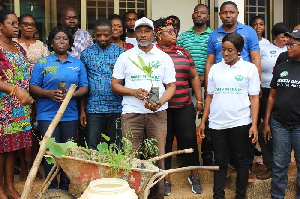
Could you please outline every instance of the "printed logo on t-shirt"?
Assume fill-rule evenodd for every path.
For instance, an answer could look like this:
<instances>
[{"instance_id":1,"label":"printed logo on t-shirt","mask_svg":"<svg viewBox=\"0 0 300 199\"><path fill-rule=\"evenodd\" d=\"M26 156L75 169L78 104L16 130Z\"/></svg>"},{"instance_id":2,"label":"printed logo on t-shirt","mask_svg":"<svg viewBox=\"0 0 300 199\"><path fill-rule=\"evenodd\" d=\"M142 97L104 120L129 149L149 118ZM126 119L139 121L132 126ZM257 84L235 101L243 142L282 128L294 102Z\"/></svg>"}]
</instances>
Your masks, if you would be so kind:
<instances>
[{"instance_id":1,"label":"printed logo on t-shirt","mask_svg":"<svg viewBox=\"0 0 300 199\"><path fill-rule=\"evenodd\" d=\"M288 71L284 71L280 73L280 77L284 77L288 75Z\"/></svg>"},{"instance_id":2,"label":"printed logo on t-shirt","mask_svg":"<svg viewBox=\"0 0 300 199\"><path fill-rule=\"evenodd\" d=\"M155 69L159 67L160 65L161 67L161 65L160 61L152 61L151 66Z\"/></svg>"},{"instance_id":3,"label":"printed logo on t-shirt","mask_svg":"<svg viewBox=\"0 0 300 199\"><path fill-rule=\"evenodd\" d=\"M270 54L276 54L276 52L277 51L274 50L270 51Z\"/></svg>"},{"instance_id":4,"label":"printed logo on t-shirt","mask_svg":"<svg viewBox=\"0 0 300 199\"><path fill-rule=\"evenodd\" d=\"M235 78L237 81L242 81L244 77L241 75L236 75Z\"/></svg>"}]
</instances>

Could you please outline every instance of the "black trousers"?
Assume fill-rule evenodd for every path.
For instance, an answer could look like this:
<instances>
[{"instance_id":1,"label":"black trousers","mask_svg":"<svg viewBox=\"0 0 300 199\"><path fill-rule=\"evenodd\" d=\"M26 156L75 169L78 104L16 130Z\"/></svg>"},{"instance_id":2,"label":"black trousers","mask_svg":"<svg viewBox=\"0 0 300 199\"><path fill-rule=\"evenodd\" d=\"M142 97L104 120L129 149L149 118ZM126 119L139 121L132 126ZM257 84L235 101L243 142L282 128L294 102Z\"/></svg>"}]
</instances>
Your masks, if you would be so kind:
<instances>
[{"instance_id":1,"label":"black trousers","mask_svg":"<svg viewBox=\"0 0 300 199\"><path fill-rule=\"evenodd\" d=\"M186 107L180 108L171 108L167 109L167 135L166 142L165 153L172 152L172 146L175 135L178 144L182 149L193 148L195 152L191 153L183 154L184 160L187 166L200 166L199 159L199 155L196 135L195 112L193 104L192 103ZM171 169L171 157L165 159L165 170Z\"/></svg>"},{"instance_id":2,"label":"black trousers","mask_svg":"<svg viewBox=\"0 0 300 199\"><path fill-rule=\"evenodd\" d=\"M245 198L246 190L248 182L248 171L247 150L249 139L249 131L251 124L248 125L240 126L228 129L219 130L211 129L212 141L215 159L215 165L220 167L220 170L214 172L214 189L213 187L214 195L214 199L221 199L225 198L225 192L226 174L229 161L229 153L230 153L234 166L237 170L236 189L236 199Z\"/></svg>"}]
</instances>

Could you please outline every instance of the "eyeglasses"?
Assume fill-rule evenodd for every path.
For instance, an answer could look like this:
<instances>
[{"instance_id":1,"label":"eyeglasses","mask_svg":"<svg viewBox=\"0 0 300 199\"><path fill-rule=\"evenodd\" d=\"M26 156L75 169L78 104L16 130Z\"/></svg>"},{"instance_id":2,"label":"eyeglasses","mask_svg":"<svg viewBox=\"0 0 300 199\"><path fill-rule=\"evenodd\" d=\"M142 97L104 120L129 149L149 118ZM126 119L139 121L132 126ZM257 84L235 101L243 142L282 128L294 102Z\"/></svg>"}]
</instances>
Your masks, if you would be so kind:
<instances>
[{"instance_id":1,"label":"eyeglasses","mask_svg":"<svg viewBox=\"0 0 300 199\"><path fill-rule=\"evenodd\" d=\"M6 23L12 26L19 26L19 23L17 22L8 22Z\"/></svg>"},{"instance_id":2,"label":"eyeglasses","mask_svg":"<svg viewBox=\"0 0 300 199\"><path fill-rule=\"evenodd\" d=\"M299 45L300 45L299 43L287 43L284 45L288 48L289 46L292 50L294 48L294 46Z\"/></svg>"},{"instance_id":3,"label":"eyeglasses","mask_svg":"<svg viewBox=\"0 0 300 199\"><path fill-rule=\"evenodd\" d=\"M21 24L25 26L26 27L30 27L28 26L35 27L36 27L35 23L23 22L21 23L19 24Z\"/></svg>"},{"instance_id":4,"label":"eyeglasses","mask_svg":"<svg viewBox=\"0 0 300 199\"><path fill-rule=\"evenodd\" d=\"M167 31L163 31L161 32L166 32L170 34L170 35L175 34L176 34L176 30L172 28L168 29L165 30Z\"/></svg>"}]
</instances>

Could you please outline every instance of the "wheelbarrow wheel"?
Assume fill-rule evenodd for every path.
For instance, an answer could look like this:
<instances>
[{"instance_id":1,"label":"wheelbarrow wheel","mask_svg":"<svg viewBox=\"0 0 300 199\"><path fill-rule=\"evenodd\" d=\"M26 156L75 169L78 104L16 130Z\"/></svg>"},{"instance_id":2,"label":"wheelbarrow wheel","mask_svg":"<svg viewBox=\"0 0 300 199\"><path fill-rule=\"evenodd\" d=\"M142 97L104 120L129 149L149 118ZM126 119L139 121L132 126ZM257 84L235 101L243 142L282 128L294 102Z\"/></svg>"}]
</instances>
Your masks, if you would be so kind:
<instances>
[{"instance_id":1,"label":"wheelbarrow wheel","mask_svg":"<svg viewBox=\"0 0 300 199\"><path fill-rule=\"evenodd\" d=\"M75 197L71 194L68 192L64 190L56 189L49 189L51 190L46 190L46 192L42 195L41 199L75 199ZM35 199L39 198L36 195Z\"/></svg>"}]
</instances>

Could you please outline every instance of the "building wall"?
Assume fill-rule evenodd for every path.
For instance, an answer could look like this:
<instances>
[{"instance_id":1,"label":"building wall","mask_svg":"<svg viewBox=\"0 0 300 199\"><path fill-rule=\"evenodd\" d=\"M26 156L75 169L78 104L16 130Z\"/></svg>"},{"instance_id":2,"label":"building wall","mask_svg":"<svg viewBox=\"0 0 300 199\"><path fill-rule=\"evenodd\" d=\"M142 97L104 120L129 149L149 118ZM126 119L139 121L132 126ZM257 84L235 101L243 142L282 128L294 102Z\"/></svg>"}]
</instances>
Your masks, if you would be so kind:
<instances>
[{"instance_id":1,"label":"building wall","mask_svg":"<svg viewBox=\"0 0 300 199\"><path fill-rule=\"evenodd\" d=\"M152 0L152 10L151 17L153 20L157 20L161 17L166 17L170 15L175 15L179 17L181 22L181 28L180 33L181 33L188 30L193 24L192 19L192 15L194 7L198 4L198 0Z\"/></svg>"},{"instance_id":2,"label":"building wall","mask_svg":"<svg viewBox=\"0 0 300 199\"><path fill-rule=\"evenodd\" d=\"M273 16L270 17L273 17L274 21L273 20L274 24L275 24L279 22L283 22L283 0L274 0L274 5Z\"/></svg>"}]
</instances>

